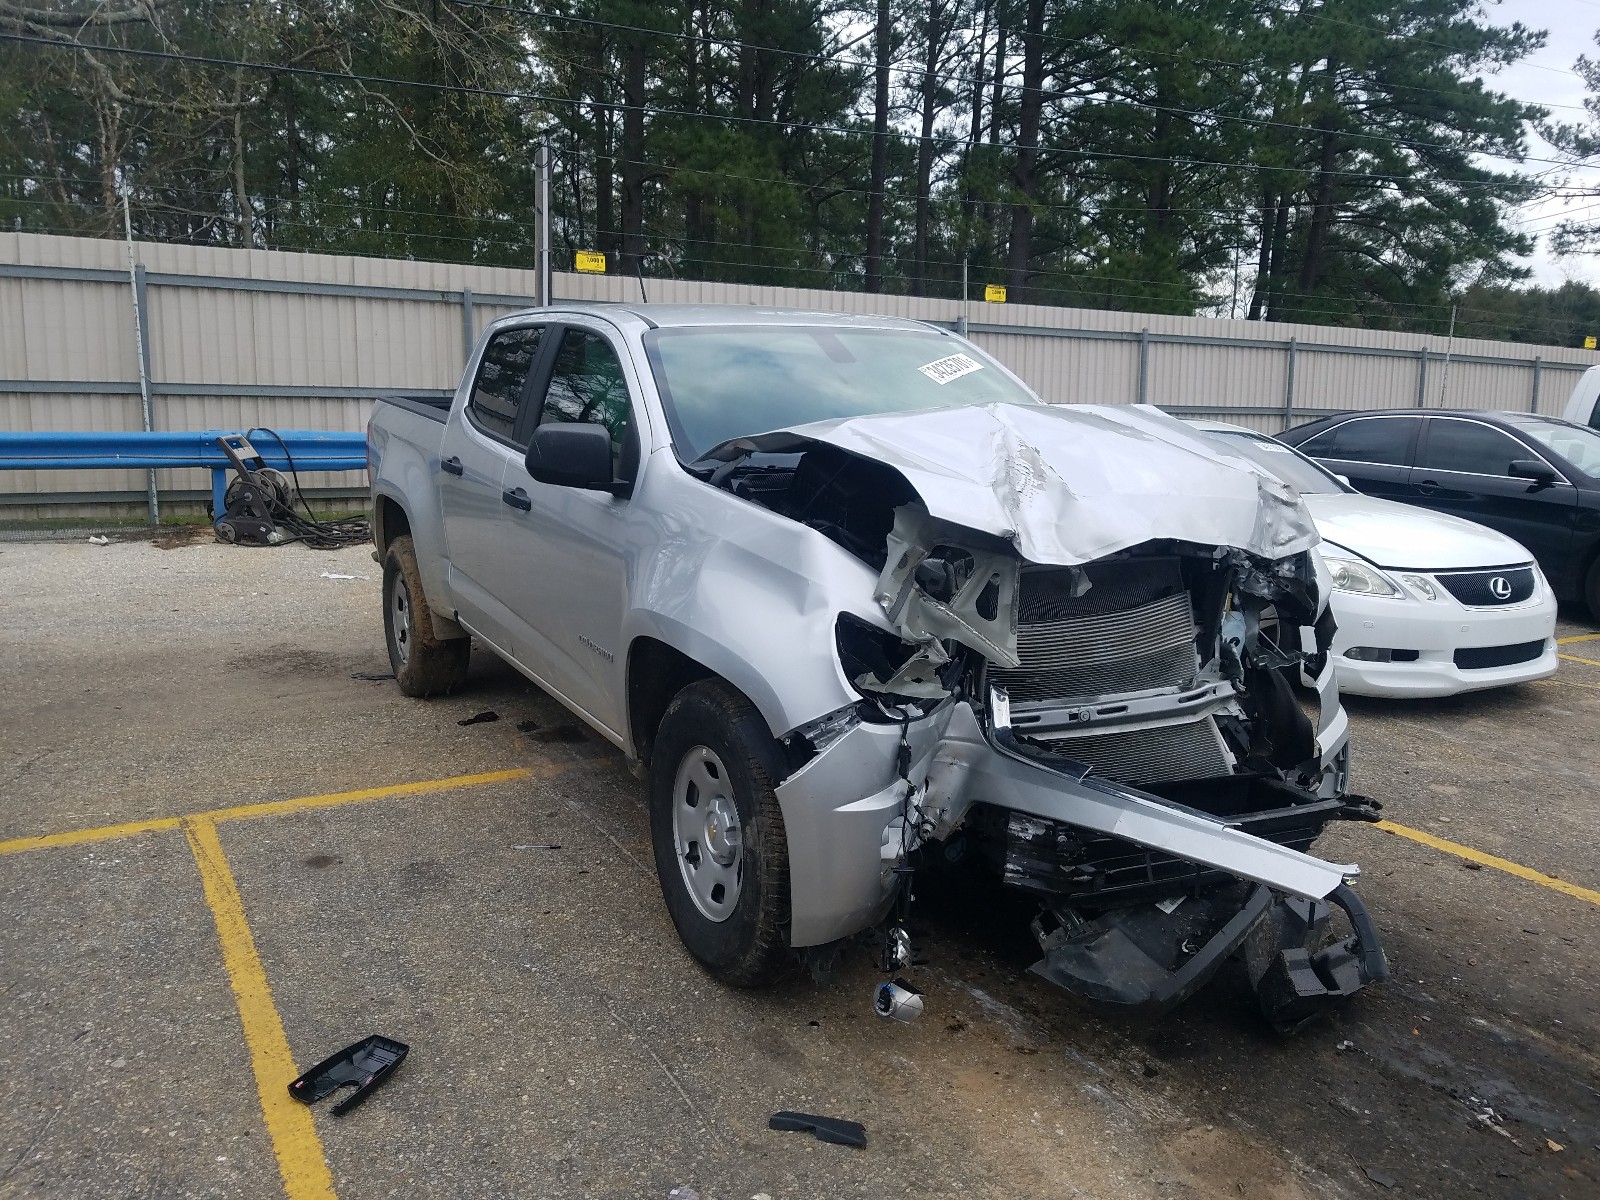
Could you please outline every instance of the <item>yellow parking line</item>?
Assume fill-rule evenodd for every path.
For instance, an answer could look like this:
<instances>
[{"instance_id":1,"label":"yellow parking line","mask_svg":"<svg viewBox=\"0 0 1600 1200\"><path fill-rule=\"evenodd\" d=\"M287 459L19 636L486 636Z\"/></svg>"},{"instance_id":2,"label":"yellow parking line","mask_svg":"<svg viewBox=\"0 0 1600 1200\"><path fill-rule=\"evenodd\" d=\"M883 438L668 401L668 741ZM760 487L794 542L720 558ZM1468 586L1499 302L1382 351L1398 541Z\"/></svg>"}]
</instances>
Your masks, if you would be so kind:
<instances>
[{"instance_id":1,"label":"yellow parking line","mask_svg":"<svg viewBox=\"0 0 1600 1200\"><path fill-rule=\"evenodd\" d=\"M1573 687L1594 690L1600 690L1600 684L1586 683L1560 678L1545 678L1547 679L1528 681L1534 684L1544 685Z\"/></svg>"},{"instance_id":2,"label":"yellow parking line","mask_svg":"<svg viewBox=\"0 0 1600 1200\"><path fill-rule=\"evenodd\" d=\"M288 1086L298 1074L244 911L241 898L212 820L202 817L185 820L183 826L203 883L205 896L215 922L222 953L252 1061L262 1112L289 1200L336 1200L333 1183L309 1108L289 1096Z\"/></svg>"},{"instance_id":3,"label":"yellow parking line","mask_svg":"<svg viewBox=\"0 0 1600 1200\"><path fill-rule=\"evenodd\" d=\"M1600 640L1600 632L1589 633L1569 636L1556 639L1558 645L1572 644L1596 640Z\"/></svg>"},{"instance_id":4,"label":"yellow parking line","mask_svg":"<svg viewBox=\"0 0 1600 1200\"><path fill-rule=\"evenodd\" d=\"M184 819L220 822L286 814L407 795L431 793L526 778L535 773L530 767L505 770L343 792L310 796L216 809L191 815L187 818L167 817L16 839L0 842L0 856L32 850L119 839L157 830L176 829Z\"/></svg>"},{"instance_id":5,"label":"yellow parking line","mask_svg":"<svg viewBox=\"0 0 1600 1200\"><path fill-rule=\"evenodd\" d=\"M1600 891L1585 888L1514 862L1387 820L1382 820L1375 823L1380 829L1462 858L1512 875L1600 906Z\"/></svg>"},{"instance_id":6,"label":"yellow parking line","mask_svg":"<svg viewBox=\"0 0 1600 1200\"><path fill-rule=\"evenodd\" d=\"M1585 658L1573 655L1563 654L1558 654L1559 658L1567 661L1581 663L1588 665L1600 666L1600 660Z\"/></svg>"},{"instance_id":7,"label":"yellow parking line","mask_svg":"<svg viewBox=\"0 0 1600 1200\"><path fill-rule=\"evenodd\" d=\"M96 828L84 829L53 834L25 837L0 842L0 856L31 850L124 838L152 831L178 828L181 818L165 817Z\"/></svg>"}]
</instances>

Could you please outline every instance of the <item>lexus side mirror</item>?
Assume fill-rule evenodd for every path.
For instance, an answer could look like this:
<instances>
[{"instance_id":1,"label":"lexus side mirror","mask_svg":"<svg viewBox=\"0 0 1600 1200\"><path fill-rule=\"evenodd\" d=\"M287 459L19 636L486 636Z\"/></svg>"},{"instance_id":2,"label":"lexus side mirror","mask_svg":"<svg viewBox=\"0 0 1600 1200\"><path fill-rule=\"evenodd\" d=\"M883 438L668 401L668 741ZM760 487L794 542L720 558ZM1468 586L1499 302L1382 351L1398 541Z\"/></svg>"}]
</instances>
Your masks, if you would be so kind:
<instances>
[{"instance_id":1,"label":"lexus side mirror","mask_svg":"<svg viewBox=\"0 0 1600 1200\"><path fill-rule=\"evenodd\" d=\"M1336 480L1345 486L1353 489L1353 485L1347 475L1341 474L1336 474L1335 476Z\"/></svg>"},{"instance_id":2,"label":"lexus side mirror","mask_svg":"<svg viewBox=\"0 0 1600 1200\"><path fill-rule=\"evenodd\" d=\"M1541 460L1514 460L1509 463L1508 474L1513 477L1529 479L1540 485L1554 484L1558 477L1554 469Z\"/></svg>"},{"instance_id":3,"label":"lexus side mirror","mask_svg":"<svg viewBox=\"0 0 1600 1200\"><path fill-rule=\"evenodd\" d=\"M538 483L592 490L611 490L613 485L612 444L608 429L595 423L564 423L540 424L535 430L525 458L527 473Z\"/></svg>"}]
</instances>

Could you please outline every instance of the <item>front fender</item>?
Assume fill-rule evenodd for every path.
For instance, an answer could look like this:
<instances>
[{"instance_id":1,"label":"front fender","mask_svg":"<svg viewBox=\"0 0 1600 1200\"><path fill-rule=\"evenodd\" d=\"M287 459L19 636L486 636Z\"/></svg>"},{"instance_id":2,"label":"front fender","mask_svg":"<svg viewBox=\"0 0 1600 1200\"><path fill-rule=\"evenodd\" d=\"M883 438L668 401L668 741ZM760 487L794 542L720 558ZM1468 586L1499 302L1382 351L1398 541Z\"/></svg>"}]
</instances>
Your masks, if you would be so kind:
<instances>
[{"instance_id":1,"label":"front fender","mask_svg":"<svg viewBox=\"0 0 1600 1200\"><path fill-rule=\"evenodd\" d=\"M743 692L756 706L776 737L859 700L840 666L835 643L835 622L842 611L881 625L883 616L871 599L877 573L814 530L697 483L699 511L682 519L670 510L664 514L648 553L639 555L631 607L624 624L625 643L649 636L683 653Z\"/></svg>"}]
</instances>

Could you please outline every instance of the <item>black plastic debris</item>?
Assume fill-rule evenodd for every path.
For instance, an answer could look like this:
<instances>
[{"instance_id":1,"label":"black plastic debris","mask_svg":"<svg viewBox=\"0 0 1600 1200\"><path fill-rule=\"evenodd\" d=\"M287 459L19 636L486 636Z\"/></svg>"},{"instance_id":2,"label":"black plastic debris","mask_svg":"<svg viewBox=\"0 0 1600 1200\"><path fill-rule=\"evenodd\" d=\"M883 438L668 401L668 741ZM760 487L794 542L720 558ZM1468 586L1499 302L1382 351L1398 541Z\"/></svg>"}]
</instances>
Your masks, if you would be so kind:
<instances>
[{"instance_id":1,"label":"black plastic debris","mask_svg":"<svg viewBox=\"0 0 1600 1200\"><path fill-rule=\"evenodd\" d=\"M333 1115L342 1116L366 1100L394 1071L407 1055L409 1048L407 1044L379 1035L374 1035L342 1050L313 1067L289 1085L290 1095L309 1105L321 1100L343 1087L353 1087L355 1091L332 1108Z\"/></svg>"},{"instance_id":2,"label":"black plastic debris","mask_svg":"<svg viewBox=\"0 0 1600 1200\"><path fill-rule=\"evenodd\" d=\"M498 721L498 713L492 710L488 710L458 721L458 725L464 726Z\"/></svg>"},{"instance_id":3,"label":"black plastic debris","mask_svg":"<svg viewBox=\"0 0 1600 1200\"><path fill-rule=\"evenodd\" d=\"M1397 1181L1395 1177L1380 1169L1369 1166L1362 1166L1363 1172L1370 1181L1386 1189L1391 1189L1397 1186Z\"/></svg>"},{"instance_id":4,"label":"black plastic debris","mask_svg":"<svg viewBox=\"0 0 1600 1200\"><path fill-rule=\"evenodd\" d=\"M353 680L368 681L377 681L392 680L396 677L393 672L355 672L350 675Z\"/></svg>"},{"instance_id":5,"label":"black plastic debris","mask_svg":"<svg viewBox=\"0 0 1600 1200\"><path fill-rule=\"evenodd\" d=\"M769 1128L781 1131L812 1131L819 1141L863 1148L867 1145L864 1126L860 1123L843 1119L781 1110L769 1119Z\"/></svg>"}]
</instances>

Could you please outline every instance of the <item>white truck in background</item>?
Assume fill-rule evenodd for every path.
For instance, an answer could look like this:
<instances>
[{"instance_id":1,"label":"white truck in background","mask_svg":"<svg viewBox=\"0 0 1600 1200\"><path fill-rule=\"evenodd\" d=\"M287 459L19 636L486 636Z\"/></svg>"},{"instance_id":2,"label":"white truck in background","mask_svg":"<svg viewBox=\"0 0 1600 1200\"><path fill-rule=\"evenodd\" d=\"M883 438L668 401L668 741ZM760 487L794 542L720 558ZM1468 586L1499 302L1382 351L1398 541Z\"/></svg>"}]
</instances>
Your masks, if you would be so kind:
<instances>
[{"instance_id":1,"label":"white truck in background","mask_svg":"<svg viewBox=\"0 0 1600 1200\"><path fill-rule=\"evenodd\" d=\"M1600 364L1589 368L1581 375L1571 394L1561 415L1565 420L1600 430Z\"/></svg>"}]
</instances>

